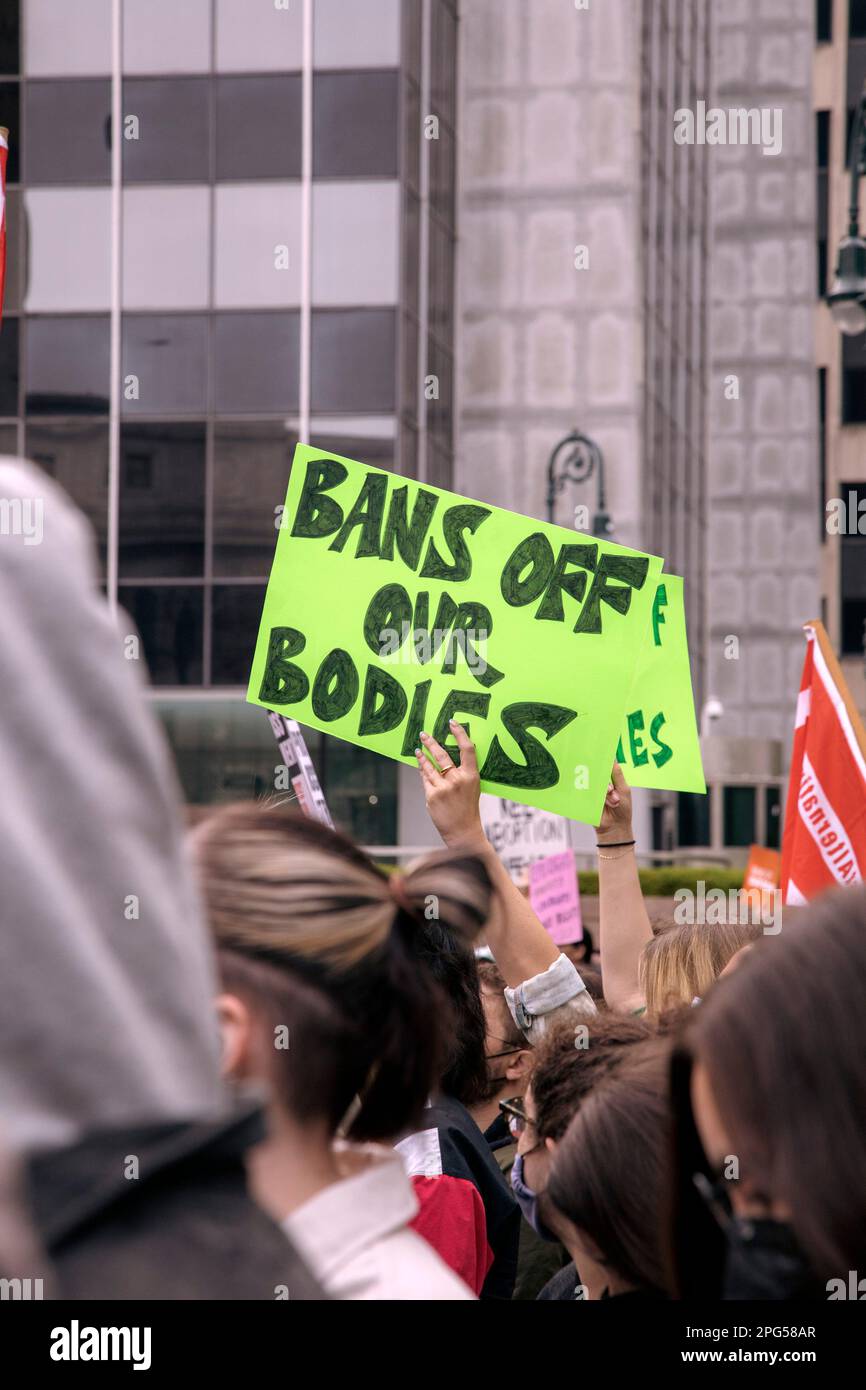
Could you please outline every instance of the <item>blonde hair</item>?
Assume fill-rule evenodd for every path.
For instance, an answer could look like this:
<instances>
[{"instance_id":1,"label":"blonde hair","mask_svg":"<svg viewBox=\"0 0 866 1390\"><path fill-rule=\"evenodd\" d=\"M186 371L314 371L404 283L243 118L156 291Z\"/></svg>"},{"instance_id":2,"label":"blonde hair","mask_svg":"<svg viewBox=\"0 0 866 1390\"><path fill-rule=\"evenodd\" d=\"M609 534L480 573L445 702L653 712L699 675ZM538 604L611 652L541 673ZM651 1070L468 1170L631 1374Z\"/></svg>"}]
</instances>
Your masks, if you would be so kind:
<instances>
[{"instance_id":1,"label":"blonde hair","mask_svg":"<svg viewBox=\"0 0 866 1390\"><path fill-rule=\"evenodd\" d=\"M703 996L736 952L762 935L760 925L731 922L718 924L686 923L665 928L646 944L641 955L639 970L641 986L646 1000L647 1017L658 1018L668 1011L690 1005L695 998Z\"/></svg>"}]
</instances>

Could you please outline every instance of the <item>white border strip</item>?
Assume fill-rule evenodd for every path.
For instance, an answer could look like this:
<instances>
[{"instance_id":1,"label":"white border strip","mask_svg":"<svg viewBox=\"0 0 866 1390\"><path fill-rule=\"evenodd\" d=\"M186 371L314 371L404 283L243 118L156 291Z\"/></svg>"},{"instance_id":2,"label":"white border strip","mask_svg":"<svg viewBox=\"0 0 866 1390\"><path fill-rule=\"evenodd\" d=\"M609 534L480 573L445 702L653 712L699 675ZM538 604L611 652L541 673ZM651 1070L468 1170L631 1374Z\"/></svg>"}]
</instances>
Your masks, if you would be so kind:
<instances>
[{"instance_id":1,"label":"white border strip","mask_svg":"<svg viewBox=\"0 0 866 1390\"><path fill-rule=\"evenodd\" d=\"M111 146L110 359L107 553L106 586L108 603L112 613L116 613L118 597L120 445L120 416L122 357L121 320L122 306L122 150L123 130L122 107L123 7L123 0L112 0Z\"/></svg>"}]
</instances>

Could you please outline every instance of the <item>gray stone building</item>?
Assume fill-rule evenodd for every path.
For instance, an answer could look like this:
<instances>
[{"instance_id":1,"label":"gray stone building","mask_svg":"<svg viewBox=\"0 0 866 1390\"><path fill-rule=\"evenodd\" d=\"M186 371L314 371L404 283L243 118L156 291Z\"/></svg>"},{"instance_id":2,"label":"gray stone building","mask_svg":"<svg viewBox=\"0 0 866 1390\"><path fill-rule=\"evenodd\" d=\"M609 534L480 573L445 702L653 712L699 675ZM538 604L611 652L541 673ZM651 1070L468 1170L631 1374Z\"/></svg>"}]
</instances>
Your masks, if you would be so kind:
<instances>
[{"instance_id":1,"label":"gray stone building","mask_svg":"<svg viewBox=\"0 0 866 1390\"><path fill-rule=\"evenodd\" d=\"M643 835L658 847L773 843L803 647L800 626L818 604L818 441L813 339L815 207L811 128L812 4L807 0L736 0L718 7L701 0L576 5L557 0L468 0L461 11L456 488L535 515L543 515L546 461L557 440L576 425L600 444L607 464L608 505L617 540L663 553L671 571L685 575L696 706L706 710L706 762L713 785L709 799L643 796ZM755 144L675 143L674 114L711 106L780 109L784 142L775 156ZM591 483L563 495L556 520L573 525L575 504L594 508Z\"/></svg>"},{"instance_id":2,"label":"gray stone building","mask_svg":"<svg viewBox=\"0 0 866 1390\"><path fill-rule=\"evenodd\" d=\"M811 92L815 9L810 0L739 0L715 8L714 101L723 109L755 109L776 113L782 149L766 155L761 144L726 144L712 149L712 200L710 418L708 489L708 692L722 702L708 759L718 787L714 809L718 840L777 842L781 775L786 767L804 650L801 623L820 614L819 563L821 506L814 337L816 221Z\"/></svg>"},{"instance_id":3,"label":"gray stone building","mask_svg":"<svg viewBox=\"0 0 866 1390\"><path fill-rule=\"evenodd\" d=\"M866 500L866 335L842 336L827 306L821 301L834 277L838 243L847 230L850 189L849 148L853 116L866 80L866 5L845 0L824 0L818 6L813 83L817 202L816 353L820 440L825 500L838 499L848 507ZM823 616L858 709L866 711L866 668L863 661L866 632L866 536L847 527L846 534L825 526L821 533Z\"/></svg>"}]
</instances>

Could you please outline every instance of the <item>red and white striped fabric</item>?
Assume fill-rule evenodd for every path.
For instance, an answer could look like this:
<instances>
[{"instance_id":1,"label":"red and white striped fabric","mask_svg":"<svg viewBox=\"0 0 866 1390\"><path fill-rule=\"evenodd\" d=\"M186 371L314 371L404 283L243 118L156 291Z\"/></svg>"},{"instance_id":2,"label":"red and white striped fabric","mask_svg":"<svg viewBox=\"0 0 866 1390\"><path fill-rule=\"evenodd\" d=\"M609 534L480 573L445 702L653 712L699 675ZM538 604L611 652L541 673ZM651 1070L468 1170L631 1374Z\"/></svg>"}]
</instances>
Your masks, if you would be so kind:
<instances>
[{"instance_id":1,"label":"red and white striped fabric","mask_svg":"<svg viewBox=\"0 0 866 1390\"><path fill-rule=\"evenodd\" d=\"M0 322L2 322L2 314L5 284L6 254L6 171L8 155L8 133L4 126L0 131Z\"/></svg>"},{"instance_id":2,"label":"red and white striped fabric","mask_svg":"<svg viewBox=\"0 0 866 1390\"><path fill-rule=\"evenodd\" d=\"M806 625L807 649L797 708L782 852L781 883L784 904L803 904L831 886L858 883L866 877L866 733L822 624L817 621Z\"/></svg>"}]
</instances>

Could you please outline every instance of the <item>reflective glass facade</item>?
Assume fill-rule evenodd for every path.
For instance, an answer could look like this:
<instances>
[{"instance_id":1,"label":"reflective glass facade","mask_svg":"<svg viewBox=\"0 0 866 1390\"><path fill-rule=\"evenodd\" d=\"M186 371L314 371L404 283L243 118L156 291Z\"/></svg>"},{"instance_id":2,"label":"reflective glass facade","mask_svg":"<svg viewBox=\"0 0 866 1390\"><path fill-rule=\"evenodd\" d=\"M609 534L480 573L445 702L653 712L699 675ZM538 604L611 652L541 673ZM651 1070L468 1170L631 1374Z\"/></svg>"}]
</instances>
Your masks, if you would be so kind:
<instances>
[{"instance_id":1,"label":"reflective glass facade","mask_svg":"<svg viewBox=\"0 0 866 1390\"><path fill-rule=\"evenodd\" d=\"M0 27L0 123L11 127L8 200L9 270L0 354L0 446L29 454L64 486L95 526L107 592L136 623L189 799L196 804L236 793L245 751L256 745L274 776L269 727L259 711L239 710L294 445L300 439L447 486L451 483L456 15L446 0L221 0L121 0L121 70L113 66L112 0L5 0ZM380 843L395 839L396 769L352 748L319 753L343 786L358 788L344 823ZM120 85L120 158L112 157L112 110ZM425 139L424 116L437 115L438 138ZM432 373L439 385L429 409L423 383Z\"/></svg>"}]
</instances>

